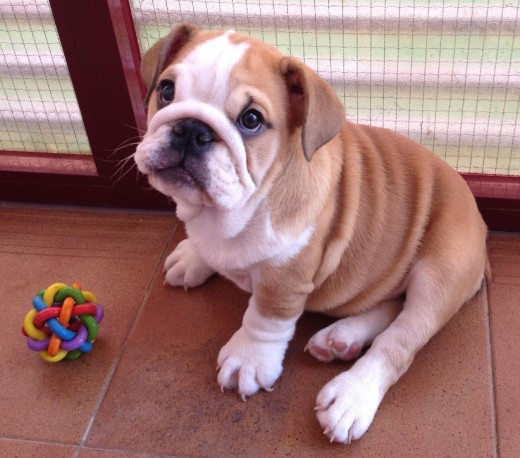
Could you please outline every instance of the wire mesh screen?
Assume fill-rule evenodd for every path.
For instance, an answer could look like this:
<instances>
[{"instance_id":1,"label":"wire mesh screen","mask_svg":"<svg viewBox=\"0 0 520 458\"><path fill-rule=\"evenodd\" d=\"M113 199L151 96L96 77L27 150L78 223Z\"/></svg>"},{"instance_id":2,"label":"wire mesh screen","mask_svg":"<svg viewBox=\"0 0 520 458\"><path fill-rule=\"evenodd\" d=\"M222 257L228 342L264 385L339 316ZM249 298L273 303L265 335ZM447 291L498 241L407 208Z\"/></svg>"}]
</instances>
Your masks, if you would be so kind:
<instances>
[{"instance_id":1,"label":"wire mesh screen","mask_svg":"<svg viewBox=\"0 0 520 458\"><path fill-rule=\"evenodd\" d=\"M0 150L25 152L72 153L83 154L91 152L59 39L48 2L44 0L0 0ZM29 156L20 154L19 159L15 154L9 157L10 162L23 161L24 169Z\"/></svg>"},{"instance_id":2,"label":"wire mesh screen","mask_svg":"<svg viewBox=\"0 0 520 458\"><path fill-rule=\"evenodd\" d=\"M520 101L520 8L511 0L353 0L348 2L325 0L279 2L270 0L197 1L149 0L131 0L142 53L180 22L188 22L210 29L230 28L258 37L277 46L282 52L299 57L333 85L346 108L348 118L356 122L386 127L398 131L428 147L461 172L501 175L520 175L520 132L519 121Z\"/></svg>"}]
</instances>

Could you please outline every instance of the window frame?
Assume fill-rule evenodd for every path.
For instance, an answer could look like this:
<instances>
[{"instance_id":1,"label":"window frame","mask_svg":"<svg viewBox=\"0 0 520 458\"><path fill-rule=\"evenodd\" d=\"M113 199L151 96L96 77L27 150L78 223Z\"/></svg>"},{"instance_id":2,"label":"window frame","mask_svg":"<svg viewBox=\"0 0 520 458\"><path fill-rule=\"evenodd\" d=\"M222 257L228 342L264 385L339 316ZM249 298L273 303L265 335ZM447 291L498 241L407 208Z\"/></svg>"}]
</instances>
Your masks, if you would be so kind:
<instances>
[{"instance_id":1,"label":"window frame","mask_svg":"<svg viewBox=\"0 0 520 458\"><path fill-rule=\"evenodd\" d=\"M85 128L91 148L91 155L77 155L53 153L0 151L1 159L8 160L10 156L46 164L39 170L30 172L30 167L20 170L0 170L0 196L4 200L43 203L132 208L165 209L174 207L166 198L151 190L144 177L138 174L132 160L127 160L136 150L130 139L137 141L138 132L144 131L146 124L143 102L144 89L138 73L140 55L129 3L125 0L50 0L50 4ZM62 171L64 161L68 162L68 167ZM118 103L106 103L112 99Z\"/></svg>"},{"instance_id":2,"label":"window frame","mask_svg":"<svg viewBox=\"0 0 520 458\"><path fill-rule=\"evenodd\" d=\"M139 75L140 53L129 0L49 0L91 147L92 156L73 157L66 155L32 152L27 153L0 151L0 159L22 154L28 158L45 159L49 164L44 172L0 170L0 196L4 200L41 203L163 210L173 208L171 201L157 192L151 190L144 177L140 175L130 158L135 151L135 144L130 141L144 131L146 123L143 101L145 89ZM493 230L520 231L520 177L462 174L470 186L488 226ZM80 173L64 173L58 170L62 159L77 161ZM113 99L118 103L106 103Z\"/></svg>"}]
</instances>

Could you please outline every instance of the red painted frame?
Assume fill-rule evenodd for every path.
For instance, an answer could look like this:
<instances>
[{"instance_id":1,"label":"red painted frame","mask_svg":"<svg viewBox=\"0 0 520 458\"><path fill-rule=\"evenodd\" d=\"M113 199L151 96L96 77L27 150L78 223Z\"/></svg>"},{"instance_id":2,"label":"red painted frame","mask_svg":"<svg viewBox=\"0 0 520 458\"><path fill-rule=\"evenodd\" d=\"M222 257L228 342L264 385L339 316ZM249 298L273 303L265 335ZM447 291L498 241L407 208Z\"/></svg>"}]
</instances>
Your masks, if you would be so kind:
<instances>
[{"instance_id":1,"label":"red painted frame","mask_svg":"<svg viewBox=\"0 0 520 458\"><path fill-rule=\"evenodd\" d=\"M97 176L97 171L93 157L89 155L45 153L38 152L0 151L0 170L4 171L25 172L33 172L36 167L39 173L47 173Z\"/></svg>"},{"instance_id":2,"label":"red painted frame","mask_svg":"<svg viewBox=\"0 0 520 458\"><path fill-rule=\"evenodd\" d=\"M499 231L520 232L520 177L495 176L471 174L462 174L476 198L480 210L484 218L490 229Z\"/></svg>"},{"instance_id":3,"label":"red painted frame","mask_svg":"<svg viewBox=\"0 0 520 458\"><path fill-rule=\"evenodd\" d=\"M128 0L50 0L52 10L92 150L92 158L72 158L68 155L49 155L45 153L23 153L28 157L45 159L48 163L41 173L19 170L0 170L0 195L3 200L112 207L160 209L173 208L171 203L158 193L149 189L143 177L139 176L131 160L124 163L119 171L119 164L133 154L135 146L128 142L145 129L145 112L142 102L145 90L139 75L140 52ZM463 175L476 197L483 216L492 230L520 231L520 177L507 177L480 175ZM57 168L61 159L80 161L83 168L67 175ZM21 154L0 151L0 165L7 162L10 156Z\"/></svg>"}]
</instances>

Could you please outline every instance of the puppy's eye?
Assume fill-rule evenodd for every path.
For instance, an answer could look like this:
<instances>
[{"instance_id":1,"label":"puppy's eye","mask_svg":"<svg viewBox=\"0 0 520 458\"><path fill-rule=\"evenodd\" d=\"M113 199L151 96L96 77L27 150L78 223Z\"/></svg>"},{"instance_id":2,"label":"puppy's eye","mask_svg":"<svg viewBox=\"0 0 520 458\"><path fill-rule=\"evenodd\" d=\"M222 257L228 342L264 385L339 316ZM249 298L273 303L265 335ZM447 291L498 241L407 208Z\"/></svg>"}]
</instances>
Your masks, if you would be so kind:
<instances>
[{"instance_id":1,"label":"puppy's eye","mask_svg":"<svg viewBox=\"0 0 520 458\"><path fill-rule=\"evenodd\" d=\"M175 94L175 86L173 81L169 80L164 80L159 83L159 94L160 100L163 104L167 104L172 102L174 98Z\"/></svg>"},{"instance_id":2,"label":"puppy's eye","mask_svg":"<svg viewBox=\"0 0 520 458\"><path fill-rule=\"evenodd\" d=\"M242 113L239 117L237 121L238 127L245 131L249 133L258 133L264 124L264 119L262 114L258 110L252 109L248 109Z\"/></svg>"}]
</instances>

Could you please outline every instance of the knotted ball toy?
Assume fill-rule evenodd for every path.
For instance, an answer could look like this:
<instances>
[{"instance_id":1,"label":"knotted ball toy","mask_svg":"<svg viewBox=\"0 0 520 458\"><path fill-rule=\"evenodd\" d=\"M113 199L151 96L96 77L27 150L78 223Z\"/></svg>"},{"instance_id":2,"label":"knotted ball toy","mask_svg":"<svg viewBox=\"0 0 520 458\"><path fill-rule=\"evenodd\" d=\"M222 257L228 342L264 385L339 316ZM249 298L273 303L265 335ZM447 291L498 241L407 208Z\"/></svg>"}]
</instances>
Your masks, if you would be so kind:
<instances>
[{"instance_id":1,"label":"knotted ball toy","mask_svg":"<svg viewBox=\"0 0 520 458\"><path fill-rule=\"evenodd\" d=\"M34 307L24 318L22 333L26 336L29 348L39 352L41 357L48 362L57 362L63 360L75 360L85 352L90 352L98 332L98 324L103 320L103 309L96 301L96 297L90 291L82 291L80 285L76 283L71 286L61 283L56 283L37 293L32 302Z\"/></svg>"}]
</instances>

